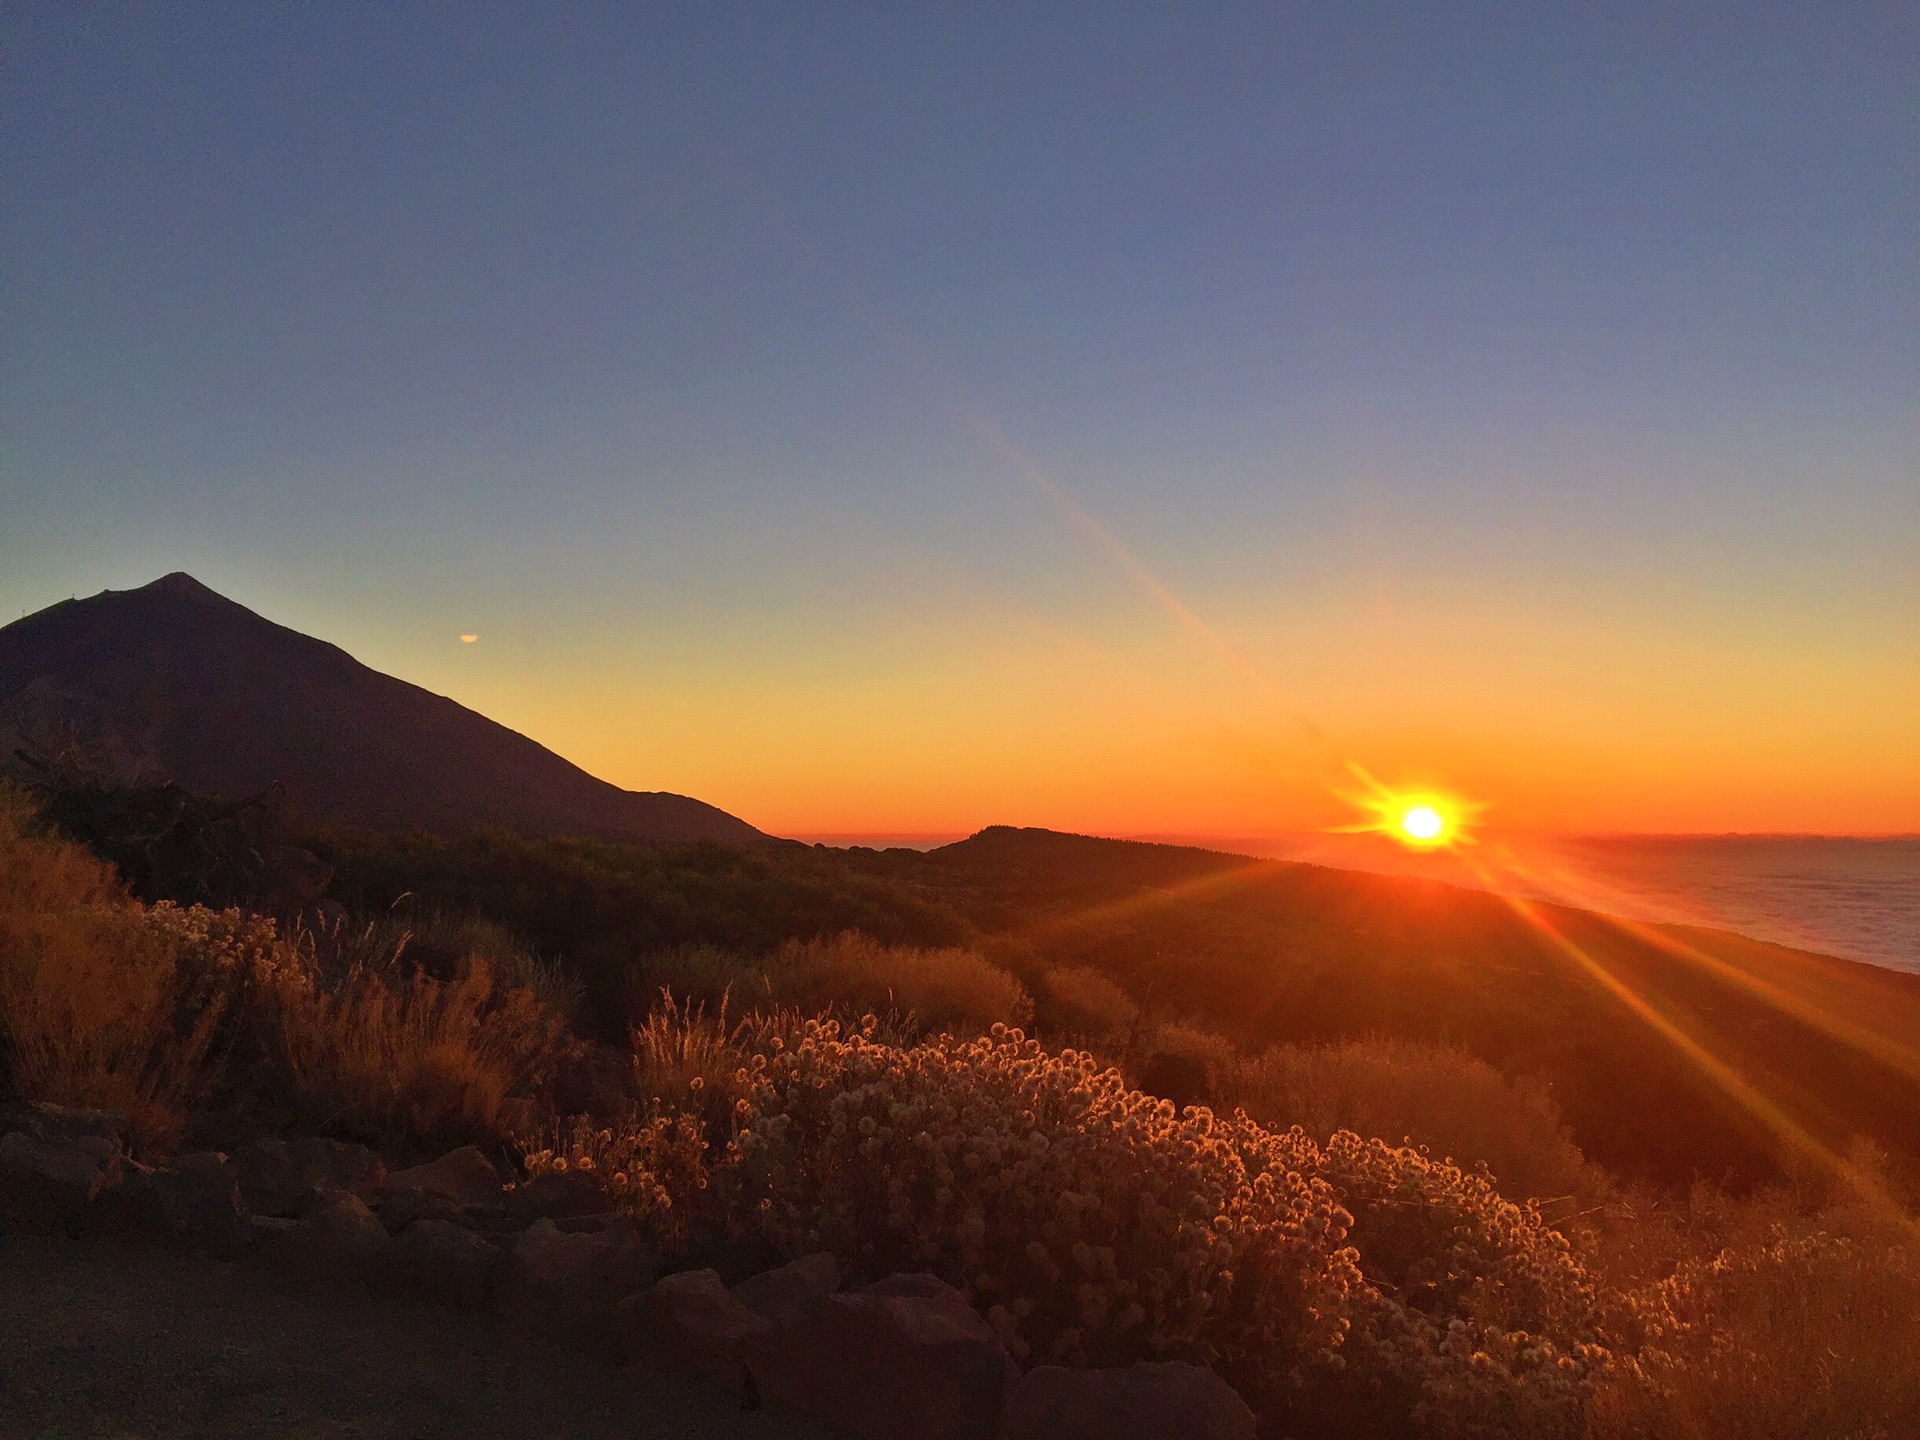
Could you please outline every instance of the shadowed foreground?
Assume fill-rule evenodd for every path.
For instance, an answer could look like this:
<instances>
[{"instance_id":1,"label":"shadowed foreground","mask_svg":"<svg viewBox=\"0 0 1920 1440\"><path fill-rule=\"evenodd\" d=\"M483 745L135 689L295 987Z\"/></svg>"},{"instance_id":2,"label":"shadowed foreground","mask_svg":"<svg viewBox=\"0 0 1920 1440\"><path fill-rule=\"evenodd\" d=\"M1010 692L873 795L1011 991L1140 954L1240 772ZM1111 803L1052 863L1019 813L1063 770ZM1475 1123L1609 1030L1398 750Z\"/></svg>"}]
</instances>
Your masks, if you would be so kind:
<instances>
[{"instance_id":1,"label":"shadowed foreground","mask_svg":"<svg viewBox=\"0 0 1920 1440\"><path fill-rule=\"evenodd\" d=\"M804 1440L821 1432L786 1417L740 1411L735 1404L662 1376L619 1369L529 1337L493 1317L346 1294L289 1293L251 1271L131 1245L7 1233L0 1243L0 1435L27 1437L139 1436L144 1440L234 1437L296 1437L309 1440L425 1440L429 1437L686 1440L727 1437Z\"/></svg>"}]
</instances>

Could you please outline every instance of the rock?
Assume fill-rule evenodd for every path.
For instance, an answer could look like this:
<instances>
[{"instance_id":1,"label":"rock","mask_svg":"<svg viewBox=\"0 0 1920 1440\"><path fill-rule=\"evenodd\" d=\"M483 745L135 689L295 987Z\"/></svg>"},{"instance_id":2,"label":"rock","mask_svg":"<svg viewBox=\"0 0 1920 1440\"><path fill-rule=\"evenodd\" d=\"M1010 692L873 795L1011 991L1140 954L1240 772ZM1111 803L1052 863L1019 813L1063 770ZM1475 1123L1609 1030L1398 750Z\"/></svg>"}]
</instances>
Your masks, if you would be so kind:
<instances>
[{"instance_id":1,"label":"rock","mask_svg":"<svg viewBox=\"0 0 1920 1440\"><path fill-rule=\"evenodd\" d=\"M43 1102L17 1101L0 1106L0 1133L22 1132L43 1143L58 1144L81 1139L104 1139L112 1142L117 1149L125 1143L126 1115L120 1111L68 1107Z\"/></svg>"},{"instance_id":2,"label":"rock","mask_svg":"<svg viewBox=\"0 0 1920 1440\"><path fill-rule=\"evenodd\" d=\"M76 1233L89 1223L92 1203L119 1179L122 1170L119 1139L93 1133L45 1140L23 1129L0 1136L0 1210L27 1229Z\"/></svg>"},{"instance_id":3,"label":"rock","mask_svg":"<svg viewBox=\"0 0 1920 1440\"><path fill-rule=\"evenodd\" d=\"M262 1237L257 1255L264 1266L308 1281L330 1283L359 1283L376 1279L393 1246L384 1226L360 1198L344 1190L321 1190L312 1197L304 1215L279 1234Z\"/></svg>"},{"instance_id":4,"label":"rock","mask_svg":"<svg viewBox=\"0 0 1920 1440\"><path fill-rule=\"evenodd\" d=\"M986 1440L995 1433L1005 1394L1018 1373L997 1335L960 1293L930 1274L898 1275L861 1289L830 1296L807 1314L749 1337L745 1346L748 1368L763 1400L828 1425L855 1440L886 1440L905 1435L920 1440Z\"/></svg>"},{"instance_id":5,"label":"rock","mask_svg":"<svg viewBox=\"0 0 1920 1440\"><path fill-rule=\"evenodd\" d=\"M161 1241L172 1248L226 1259L236 1256L254 1234L244 1221L236 1176L224 1156L214 1151L178 1155L165 1166L136 1172L121 1185L100 1197L103 1224Z\"/></svg>"},{"instance_id":6,"label":"rock","mask_svg":"<svg viewBox=\"0 0 1920 1440\"><path fill-rule=\"evenodd\" d=\"M788 1264L749 1278L732 1287L731 1292L735 1299L771 1324L782 1324L801 1319L840 1288L840 1274L837 1262L831 1253L821 1252L800 1258Z\"/></svg>"},{"instance_id":7,"label":"rock","mask_svg":"<svg viewBox=\"0 0 1920 1440\"><path fill-rule=\"evenodd\" d=\"M745 1383L745 1343L768 1329L768 1322L733 1298L716 1271L704 1269L668 1275L643 1293L621 1303L622 1349L629 1355L654 1355L679 1369L703 1376L739 1394Z\"/></svg>"},{"instance_id":8,"label":"rock","mask_svg":"<svg viewBox=\"0 0 1920 1440\"><path fill-rule=\"evenodd\" d=\"M415 1221L391 1240L391 1277L394 1282L445 1302L472 1309L484 1308L491 1294L494 1276L501 1263L501 1252L484 1238L456 1224L430 1217Z\"/></svg>"},{"instance_id":9,"label":"rock","mask_svg":"<svg viewBox=\"0 0 1920 1440\"><path fill-rule=\"evenodd\" d=\"M502 1185L493 1165L477 1147L467 1146L447 1154L432 1162L387 1175L382 1187L386 1193L396 1196L407 1193L437 1196L463 1208L499 1207L503 1202Z\"/></svg>"},{"instance_id":10,"label":"rock","mask_svg":"<svg viewBox=\"0 0 1920 1440\"><path fill-rule=\"evenodd\" d=\"M160 1202L162 1216L170 1232L190 1248L221 1256L231 1255L240 1245L243 1230L238 1178L225 1156L216 1152L200 1152L178 1156L147 1178Z\"/></svg>"},{"instance_id":11,"label":"rock","mask_svg":"<svg viewBox=\"0 0 1920 1440\"><path fill-rule=\"evenodd\" d=\"M535 1329L572 1345L610 1355L618 1351L616 1316L620 1301L652 1285L658 1266L657 1257L626 1224L586 1233L566 1233L550 1218L542 1218L514 1240L512 1255L497 1285L497 1308Z\"/></svg>"},{"instance_id":12,"label":"rock","mask_svg":"<svg viewBox=\"0 0 1920 1440\"><path fill-rule=\"evenodd\" d=\"M541 1219L564 1219L608 1213L609 1205L604 1187L591 1175L577 1170L561 1173L548 1172L525 1181L506 1196L507 1215L523 1224L530 1224Z\"/></svg>"},{"instance_id":13,"label":"rock","mask_svg":"<svg viewBox=\"0 0 1920 1440\"><path fill-rule=\"evenodd\" d=\"M390 1234L398 1234L420 1219L430 1218L465 1228L474 1228L469 1222L471 1213L443 1196L422 1191L408 1190L382 1196L375 1208L376 1213Z\"/></svg>"},{"instance_id":14,"label":"rock","mask_svg":"<svg viewBox=\"0 0 1920 1440\"><path fill-rule=\"evenodd\" d=\"M367 1198L385 1178L385 1167L378 1156L365 1146L315 1137L280 1138L266 1135L248 1143L235 1154L233 1161L247 1208L253 1213L266 1216L298 1217L319 1190L343 1190Z\"/></svg>"},{"instance_id":15,"label":"rock","mask_svg":"<svg viewBox=\"0 0 1920 1440\"><path fill-rule=\"evenodd\" d=\"M1003 1440L1156 1440L1176 1434L1186 1440L1254 1440L1257 1425L1253 1413L1234 1389L1211 1371L1184 1363L1141 1363L1125 1369L1078 1370L1043 1365L1018 1379L1008 1396L1000 1434Z\"/></svg>"},{"instance_id":16,"label":"rock","mask_svg":"<svg viewBox=\"0 0 1920 1440\"><path fill-rule=\"evenodd\" d=\"M787 1257L764 1238L755 1235L742 1240L721 1236L698 1240L674 1258L666 1271L714 1269L726 1285L731 1286L785 1264Z\"/></svg>"}]
</instances>

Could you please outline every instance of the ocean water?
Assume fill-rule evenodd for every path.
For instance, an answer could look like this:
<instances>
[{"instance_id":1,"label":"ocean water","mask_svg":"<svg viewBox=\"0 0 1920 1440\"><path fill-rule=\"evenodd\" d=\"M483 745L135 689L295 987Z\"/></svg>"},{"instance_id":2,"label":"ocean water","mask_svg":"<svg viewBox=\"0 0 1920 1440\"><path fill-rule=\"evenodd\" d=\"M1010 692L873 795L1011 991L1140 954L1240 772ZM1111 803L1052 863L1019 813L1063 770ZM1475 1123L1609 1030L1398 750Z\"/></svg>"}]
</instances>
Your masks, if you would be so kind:
<instances>
[{"instance_id":1,"label":"ocean water","mask_svg":"<svg viewBox=\"0 0 1920 1440\"><path fill-rule=\"evenodd\" d=\"M1633 918L1706 924L1757 938L1920 973L1920 838L1872 839L1809 837L1709 837L1676 839L1651 837L1559 842L1566 859L1606 888L1612 903L1598 906Z\"/></svg>"}]
</instances>

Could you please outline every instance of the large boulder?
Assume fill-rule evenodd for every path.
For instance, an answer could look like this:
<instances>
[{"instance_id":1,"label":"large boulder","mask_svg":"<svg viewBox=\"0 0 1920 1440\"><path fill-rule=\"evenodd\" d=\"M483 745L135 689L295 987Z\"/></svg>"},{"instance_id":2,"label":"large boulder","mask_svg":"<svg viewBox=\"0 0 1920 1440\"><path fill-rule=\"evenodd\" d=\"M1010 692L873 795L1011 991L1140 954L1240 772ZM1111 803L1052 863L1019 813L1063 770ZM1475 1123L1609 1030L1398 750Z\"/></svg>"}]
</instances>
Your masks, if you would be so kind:
<instances>
[{"instance_id":1,"label":"large boulder","mask_svg":"<svg viewBox=\"0 0 1920 1440\"><path fill-rule=\"evenodd\" d=\"M832 1295L806 1314L748 1337L745 1347L748 1368L762 1400L819 1421L856 1440L888 1440L905 1435L918 1440L986 1440L995 1434L1005 1395L1018 1373L996 1333L959 1292L930 1274L898 1275L858 1290Z\"/></svg>"},{"instance_id":2,"label":"large boulder","mask_svg":"<svg viewBox=\"0 0 1920 1440\"><path fill-rule=\"evenodd\" d=\"M511 1256L496 1286L497 1308L533 1328L572 1345L611 1355L618 1350L616 1315L621 1300L651 1286L658 1269L658 1256L638 1238L630 1224L611 1224L598 1229L569 1233L548 1218L539 1220L513 1240Z\"/></svg>"},{"instance_id":3,"label":"large boulder","mask_svg":"<svg viewBox=\"0 0 1920 1440\"><path fill-rule=\"evenodd\" d=\"M837 1261L831 1253L819 1252L751 1277L732 1287L731 1294L744 1306L772 1324L783 1324L802 1319L839 1289L841 1276Z\"/></svg>"},{"instance_id":4,"label":"large boulder","mask_svg":"<svg viewBox=\"0 0 1920 1440\"><path fill-rule=\"evenodd\" d=\"M481 1236L457 1224L431 1217L417 1220L391 1240L389 1276L393 1283L456 1306L474 1309L484 1308L490 1298L496 1273L502 1262L502 1252Z\"/></svg>"},{"instance_id":5,"label":"large boulder","mask_svg":"<svg viewBox=\"0 0 1920 1440\"><path fill-rule=\"evenodd\" d=\"M493 1165L477 1147L469 1145L449 1153L432 1162L389 1174L380 1188L390 1196L413 1195L438 1197L464 1209L485 1209L502 1207L504 1197L500 1178Z\"/></svg>"},{"instance_id":6,"label":"large boulder","mask_svg":"<svg viewBox=\"0 0 1920 1440\"><path fill-rule=\"evenodd\" d=\"M261 1241L258 1257L265 1266L305 1281L324 1283L363 1283L378 1278L393 1247L383 1224L359 1197L345 1190L325 1190L314 1193L301 1217L284 1230Z\"/></svg>"},{"instance_id":7,"label":"large boulder","mask_svg":"<svg viewBox=\"0 0 1920 1440\"><path fill-rule=\"evenodd\" d=\"M1086 1370L1041 1366L1020 1377L1009 1393L1002 1422L1001 1440L1157 1440L1176 1435L1185 1440L1255 1440L1255 1416L1236 1391L1210 1370L1183 1363L1140 1363L1128 1368Z\"/></svg>"},{"instance_id":8,"label":"large boulder","mask_svg":"<svg viewBox=\"0 0 1920 1440\"><path fill-rule=\"evenodd\" d=\"M630 1355L655 1357L678 1369L700 1375L738 1394L745 1382L745 1347L750 1338L765 1333L769 1322L734 1299L715 1270L703 1269L669 1274L643 1293L622 1302L620 1325L623 1349Z\"/></svg>"},{"instance_id":9,"label":"large boulder","mask_svg":"<svg viewBox=\"0 0 1920 1440\"><path fill-rule=\"evenodd\" d=\"M320 1191L346 1191L364 1199L373 1194L385 1178L385 1168L379 1156L365 1146L324 1138L263 1136L240 1148L232 1159L247 1210L262 1216L299 1217Z\"/></svg>"},{"instance_id":10,"label":"large boulder","mask_svg":"<svg viewBox=\"0 0 1920 1440\"><path fill-rule=\"evenodd\" d=\"M89 1223L93 1201L117 1182L123 1169L119 1138L98 1134L59 1135L44 1139L22 1128L0 1136L0 1209L16 1224L36 1231L77 1233Z\"/></svg>"}]
</instances>

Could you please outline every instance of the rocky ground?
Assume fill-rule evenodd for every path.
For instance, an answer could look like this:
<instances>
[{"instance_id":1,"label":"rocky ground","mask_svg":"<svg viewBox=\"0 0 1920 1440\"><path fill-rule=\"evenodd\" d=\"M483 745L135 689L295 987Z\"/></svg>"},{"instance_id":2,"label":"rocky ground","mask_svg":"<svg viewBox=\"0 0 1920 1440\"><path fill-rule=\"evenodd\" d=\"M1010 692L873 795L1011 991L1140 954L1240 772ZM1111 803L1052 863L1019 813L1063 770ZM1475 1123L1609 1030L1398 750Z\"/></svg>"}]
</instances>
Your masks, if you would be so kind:
<instances>
[{"instance_id":1,"label":"rocky ground","mask_svg":"<svg viewBox=\"0 0 1920 1440\"><path fill-rule=\"evenodd\" d=\"M1092 1371L1040 1366L1022 1374L997 1333L961 1293L932 1274L897 1274L845 1290L837 1258L823 1251L786 1262L754 1239L716 1237L696 1253L658 1254L589 1174L563 1171L511 1182L474 1146L395 1173L367 1148L320 1137L259 1137L235 1155L196 1151L150 1167L125 1154L122 1114L19 1103L0 1107L0 1435L148 1437L595 1437L803 1436L812 1421L849 1440L1254 1440L1256 1417L1221 1378L1187 1363Z\"/></svg>"},{"instance_id":2,"label":"rocky ground","mask_svg":"<svg viewBox=\"0 0 1920 1440\"><path fill-rule=\"evenodd\" d=\"M14 1232L0 1236L0 1435L30 1440L139 1437L149 1440L285 1437L289 1440L486 1440L596 1440L703 1440L707 1437L815 1438L824 1433L790 1416L741 1411L738 1400L665 1373L613 1366L530 1335L498 1316L343 1290L292 1289L254 1270L109 1238L72 1239Z\"/></svg>"}]
</instances>

